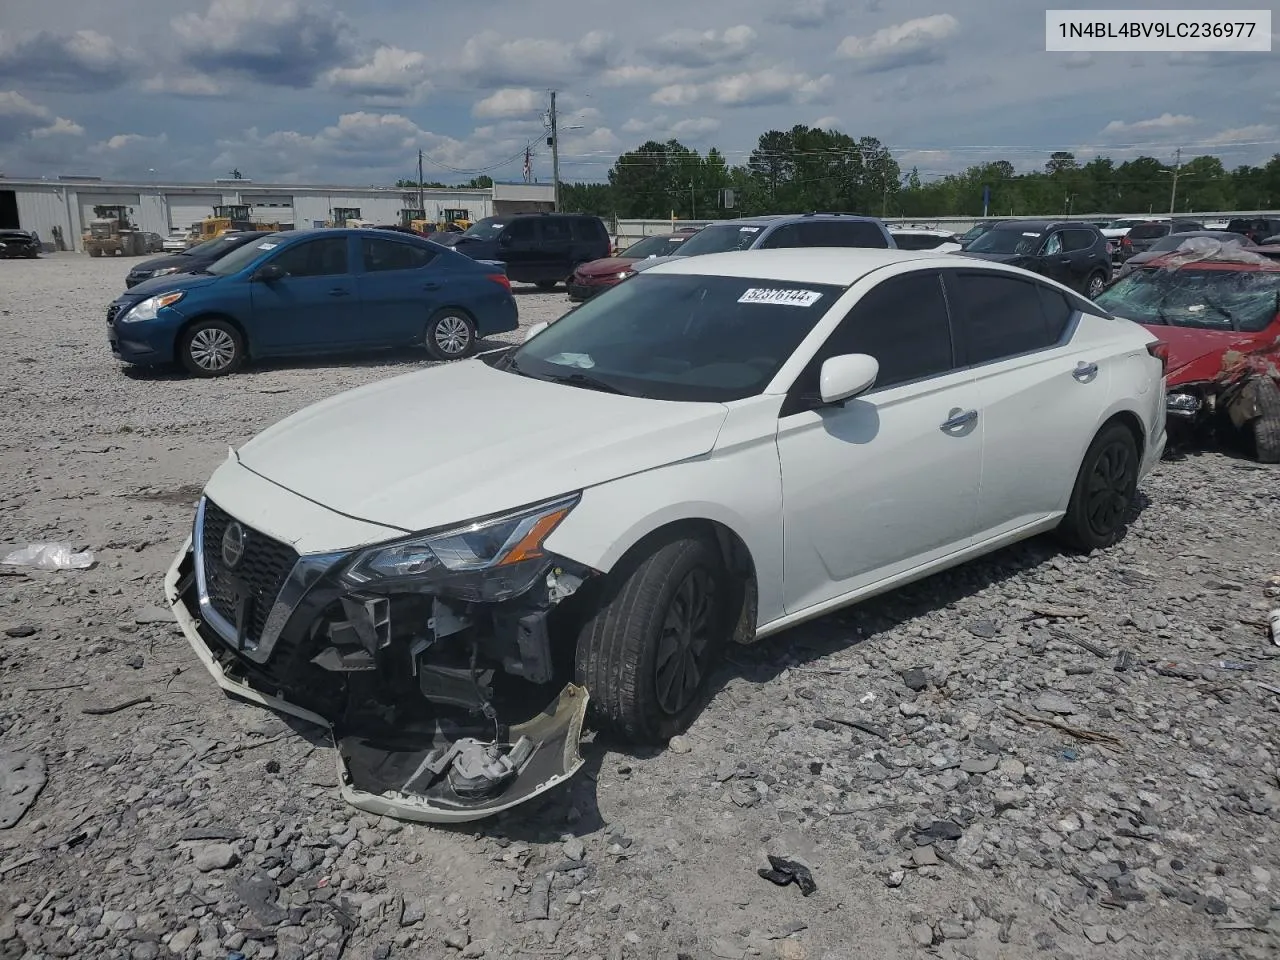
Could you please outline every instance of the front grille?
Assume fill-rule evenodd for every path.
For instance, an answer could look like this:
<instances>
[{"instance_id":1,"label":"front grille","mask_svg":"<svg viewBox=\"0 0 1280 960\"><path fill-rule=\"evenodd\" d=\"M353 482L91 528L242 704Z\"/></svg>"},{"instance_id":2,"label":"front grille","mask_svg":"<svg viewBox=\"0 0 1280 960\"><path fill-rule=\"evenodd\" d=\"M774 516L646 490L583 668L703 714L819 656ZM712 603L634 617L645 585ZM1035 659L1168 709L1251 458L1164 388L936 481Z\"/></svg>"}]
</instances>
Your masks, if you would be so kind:
<instances>
[{"instance_id":1,"label":"front grille","mask_svg":"<svg viewBox=\"0 0 1280 960\"><path fill-rule=\"evenodd\" d=\"M298 554L290 547L242 524L246 534L244 553L233 571L227 568L222 555L222 538L233 518L211 501L205 500L202 535L204 579L204 588L214 609L232 625L237 622L237 602L233 583L238 580L254 600L248 619L246 640L254 645L259 641L267 617L288 576L298 559Z\"/></svg>"},{"instance_id":2,"label":"front grille","mask_svg":"<svg viewBox=\"0 0 1280 960\"><path fill-rule=\"evenodd\" d=\"M110 323L114 322L121 308L119 304L113 304L109 305L107 311L107 322Z\"/></svg>"}]
</instances>

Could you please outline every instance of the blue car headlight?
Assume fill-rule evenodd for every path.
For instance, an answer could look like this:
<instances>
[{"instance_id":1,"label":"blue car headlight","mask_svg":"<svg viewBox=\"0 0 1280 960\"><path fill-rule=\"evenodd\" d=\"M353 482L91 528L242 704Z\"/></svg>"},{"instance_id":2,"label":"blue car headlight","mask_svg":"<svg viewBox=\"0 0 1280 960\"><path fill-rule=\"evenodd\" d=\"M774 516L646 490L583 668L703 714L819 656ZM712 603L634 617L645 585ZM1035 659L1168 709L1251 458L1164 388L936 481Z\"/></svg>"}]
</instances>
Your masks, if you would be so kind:
<instances>
[{"instance_id":1,"label":"blue car headlight","mask_svg":"<svg viewBox=\"0 0 1280 960\"><path fill-rule=\"evenodd\" d=\"M150 297L141 301L128 310L119 318L119 322L125 323L145 321L155 319L160 309L167 307L182 300L185 296L185 291L175 291L169 293L161 294Z\"/></svg>"},{"instance_id":2,"label":"blue car headlight","mask_svg":"<svg viewBox=\"0 0 1280 960\"><path fill-rule=\"evenodd\" d=\"M542 545L579 501L579 493L556 500L436 532L422 534L360 551L347 567L342 577L355 588L374 589L385 586L416 586L465 601L497 602L519 595L528 589L551 562Z\"/></svg>"}]
</instances>

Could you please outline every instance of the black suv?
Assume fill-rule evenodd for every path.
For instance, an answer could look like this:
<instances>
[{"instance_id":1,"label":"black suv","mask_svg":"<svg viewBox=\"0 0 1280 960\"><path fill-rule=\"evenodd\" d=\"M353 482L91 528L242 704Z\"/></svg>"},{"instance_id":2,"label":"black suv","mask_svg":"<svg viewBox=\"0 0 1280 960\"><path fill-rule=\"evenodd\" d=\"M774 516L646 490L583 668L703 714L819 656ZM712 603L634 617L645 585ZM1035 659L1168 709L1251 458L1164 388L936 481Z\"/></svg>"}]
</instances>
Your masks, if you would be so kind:
<instances>
[{"instance_id":1,"label":"black suv","mask_svg":"<svg viewBox=\"0 0 1280 960\"><path fill-rule=\"evenodd\" d=\"M1255 244L1261 244L1264 239L1280 233L1280 218L1272 217L1248 217L1231 219L1225 229L1229 232L1242 234Z\"/></svg>"},{"instance_id":2,"label":"black suv","mask_svg":"<svg viewBox=\"0 0 1280 960\"><path fill-rule=\"evenodd\" d=\"M145 281L168 275L199 272L228 253L257 239L265 238L266 234L258 231L237 231L224 233L214 238L175 254L169 254L143 261L133 266L125 278L126 287L131 288Z\"/></svg>"},{"instance_id":3,"label":"black suv","mask_svg":"<svg viewBox=\"0 0 1280 960\"><path fill-rule=\"evenodd\" d=\"M1111 278L1112 266L1106 240L1095 225L1082 221L1014 220L999 223L975 239L957 254L1010 264L1038 273L1069 286L1091 298L1099 295Z\"/></svg>"},{"instance_id":4,"label":"black suv","mask_svg":"<svg viewBox=\"0 0 1280 960\"><path fill-rule=\"evenodd\" d=\"M512 281L534 283L543 289L551 289L568 279L580 264L610 256L611 247L609 233L600 217L577 214L531 213L502 217L491 217L478 221L462 233L437 235L432 238L476 260L500 261L505 264L507 275Z\"/></svg>"},{"instance_id":5,"label":"black suv","mask_svg":"<svg viewBox=\"0 0 1280 960\"><path fill-rule=\"evenodd\" d=\"M1147 252L1159 241L1172 234L1205 231L1204 225L1196 221L1178 219L1149 222L1132 227L1120 240L1119 258L1122 262L1136 255Z\"/></svg>"}]
</instances>

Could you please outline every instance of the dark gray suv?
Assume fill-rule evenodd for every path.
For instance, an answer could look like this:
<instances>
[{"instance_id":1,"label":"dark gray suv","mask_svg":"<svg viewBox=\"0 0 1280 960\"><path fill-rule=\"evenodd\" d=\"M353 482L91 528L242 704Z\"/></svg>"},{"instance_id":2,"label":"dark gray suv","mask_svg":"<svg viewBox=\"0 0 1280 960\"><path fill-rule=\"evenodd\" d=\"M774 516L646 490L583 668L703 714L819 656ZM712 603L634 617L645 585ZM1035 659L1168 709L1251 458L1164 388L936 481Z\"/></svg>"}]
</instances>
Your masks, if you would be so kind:
<instances>
[{"instance_id":1,"label":"dark gray suv","mask_svg":"<svg viewBox=\"0 0 1280 960\"><path fill-rule=\"evenodd\" d=\"M799 215L779 215L755 217L711 223L683 243L677 255L641 260L630 266L633 271L640 272L658 264L684 257L752 249L827 247L845 247L893 249L896 245L886 226L878 219L858 215L833 213L810 213Z\"/></svg>"}]
</instances>

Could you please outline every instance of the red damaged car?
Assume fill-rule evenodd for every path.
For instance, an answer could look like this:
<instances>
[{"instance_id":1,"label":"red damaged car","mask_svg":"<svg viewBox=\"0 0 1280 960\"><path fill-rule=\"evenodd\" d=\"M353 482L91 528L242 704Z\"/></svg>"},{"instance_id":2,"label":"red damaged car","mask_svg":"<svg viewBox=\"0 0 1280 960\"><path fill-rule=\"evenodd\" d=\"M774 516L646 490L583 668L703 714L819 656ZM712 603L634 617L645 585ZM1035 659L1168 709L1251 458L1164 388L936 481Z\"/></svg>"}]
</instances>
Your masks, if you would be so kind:
<instances>
[{"instance_id":1,"label":"red damaged car","mask_svg":"<svg viewBox=\"0 0 1280 960\"><path fill-rule=\"evenodd\" d=\"M570 299L581 302L633 275L630 266L638 260L673 255L684 241L695 235L696 231L686 230L677 233L647 237L626 248L619 255L593 261L580 265L570 278L567 287Z\"/></svg>"},{"instance_id":2,"label":"red damaged car","mask_svg":"<svg viewBox=\"0 0 1280 960\"><path fill-rule=\"evenodd\" d=\"M1166 403L1171 439L1179 437L1185 442L1198 432L1226 427L1242 432L1261 462L1280 463L1280 247L1249 248L1198 238L1122 277L1094 300L1114 315L1138 322L1164 342L1167 353Z\"/></svg>"}]
</instances>

